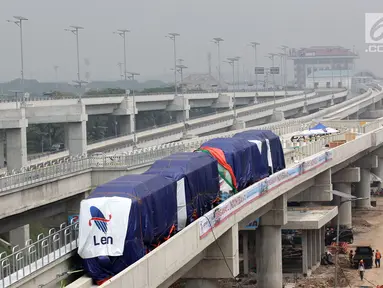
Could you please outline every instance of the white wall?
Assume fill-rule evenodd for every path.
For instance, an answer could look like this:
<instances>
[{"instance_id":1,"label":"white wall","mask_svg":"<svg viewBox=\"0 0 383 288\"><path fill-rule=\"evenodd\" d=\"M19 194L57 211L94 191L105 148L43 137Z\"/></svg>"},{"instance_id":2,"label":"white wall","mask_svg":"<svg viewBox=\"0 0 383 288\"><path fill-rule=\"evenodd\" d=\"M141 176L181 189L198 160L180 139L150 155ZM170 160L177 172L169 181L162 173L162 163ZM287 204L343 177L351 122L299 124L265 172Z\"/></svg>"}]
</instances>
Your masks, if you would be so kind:
<instances>
[{"instance_id":1,"label":"white wall","mask_svg":"<svg viewBox=\"0 0 383 288\"><path fill-rule=\"evenodd\" d=\"M351 87L352 81L352 77L348 77L345 75L341 77L340 76L328 77L320 77L314 78L315 83L319 83L317 85L318 88L326 88L327 86L327 82L331 83L330 84L330 87L333 87L338 88L338 82L342 82L342 87L344 87L350 89ZM306 88L314 88L313 82L313 78L311 77L306 77Z\"/></svg>"}]
</instances>

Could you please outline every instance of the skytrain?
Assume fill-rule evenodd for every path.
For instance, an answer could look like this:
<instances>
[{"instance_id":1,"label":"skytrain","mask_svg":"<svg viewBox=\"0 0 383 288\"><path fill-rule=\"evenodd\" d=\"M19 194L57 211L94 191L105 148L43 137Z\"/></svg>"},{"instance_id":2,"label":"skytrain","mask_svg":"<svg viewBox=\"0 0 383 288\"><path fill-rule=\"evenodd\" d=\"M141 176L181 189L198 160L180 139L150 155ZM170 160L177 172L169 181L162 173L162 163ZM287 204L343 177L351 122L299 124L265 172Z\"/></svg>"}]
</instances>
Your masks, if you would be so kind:
<instances>
[{"instance_id":1,"label":"skytrain","mask_svg":"<svg viewBox=\"0 0 383 288\"><path fill-rule=\"evenodd\" d=\"M83 260L84 269L98 286L128 267L200 217L233 195L268 176L285 168L283 149L279 137L269 130L250 130L236 134L231 138L218 138L207 141L197 151L177 153L156 161L145 173L138 175L126 175L99 186L82 202L80 208L78 253Z\"/></svg>"}]
</instances>

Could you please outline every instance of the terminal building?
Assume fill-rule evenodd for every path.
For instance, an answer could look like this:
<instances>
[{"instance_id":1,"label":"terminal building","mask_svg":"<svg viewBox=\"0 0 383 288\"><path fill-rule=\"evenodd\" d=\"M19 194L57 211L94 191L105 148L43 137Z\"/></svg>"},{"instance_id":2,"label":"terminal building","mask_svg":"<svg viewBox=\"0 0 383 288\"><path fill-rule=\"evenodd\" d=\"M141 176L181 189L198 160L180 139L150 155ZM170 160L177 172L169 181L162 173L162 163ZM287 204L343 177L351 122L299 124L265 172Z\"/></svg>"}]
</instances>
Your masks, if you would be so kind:
<instances>
[{"instance_id":1,"label":"terminal building","mask_svg":"<svg viewBox=\"0 0 383 288\"><path fill-rule=\"evenodd\" d=\"M354 61L359 58L358 54L349 49L338 46L315 46L308 48L303 48L297 49L293 48L289 50L289 59L293 60L294 64L295 85L300 88L326 88L334 87L339 88L343 87L347 88L351 88L352 82L352 77L354 73Z\"/></svg>"}]
</instances>

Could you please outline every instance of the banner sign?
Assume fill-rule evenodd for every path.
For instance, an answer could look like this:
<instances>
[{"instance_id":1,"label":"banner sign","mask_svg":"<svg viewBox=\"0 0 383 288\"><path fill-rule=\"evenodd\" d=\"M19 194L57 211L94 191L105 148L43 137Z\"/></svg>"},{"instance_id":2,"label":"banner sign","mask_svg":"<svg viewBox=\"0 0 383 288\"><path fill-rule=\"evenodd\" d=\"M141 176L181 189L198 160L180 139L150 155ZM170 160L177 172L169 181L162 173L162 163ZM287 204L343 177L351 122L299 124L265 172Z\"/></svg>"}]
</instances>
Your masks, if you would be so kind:
<instances>
[{"instance_id":1,"label":"banner sign","mask_svg":"<svg viewBox=\"0 0 383 288\"><path fill-rule=\"evenodd\" d=\"M316 168L333 159L333 151L329 150L297 165L278 172L265 179L250 186L240 193L227 200L214 209L210 211L199 219L200 239L204 238L214 228L225 221L229 217L244 206L248 204L274 189L285 183L294 179L304 173ZM250 224L245 228L257 229L259 222L259 218Z\"/></svg>"},{"instance_id":2,"label":"banner sign","mask_svg":"<svg viewBox=\"0 0 383 288\"><path fill-rule=\"evenodd\" d=\"M255 74L259 75L263 75L265 71L264 67L255 67Z\"/></svg>"},{"instance_id":3,"label":"banner sign","mask_svg":"<svg viewBox=\"0 0 383 288\"><path fill-rule=\"evenodd\" d=\"M312 170L313 169L318 167L325 163L327 160L327 153L324 153L319 155L304 162L303 163L303 173L306 173Z\"/></svg>"},{"instance_id":4,"label":"banner sign","mask_svg":"<svg viewBox=\"0 0 383 288\"><path fill-rule=\"evenodd\" d=\"M270 74L274 75L279 74L279 67L270 67Z\"/></svg>"}]
</instances>

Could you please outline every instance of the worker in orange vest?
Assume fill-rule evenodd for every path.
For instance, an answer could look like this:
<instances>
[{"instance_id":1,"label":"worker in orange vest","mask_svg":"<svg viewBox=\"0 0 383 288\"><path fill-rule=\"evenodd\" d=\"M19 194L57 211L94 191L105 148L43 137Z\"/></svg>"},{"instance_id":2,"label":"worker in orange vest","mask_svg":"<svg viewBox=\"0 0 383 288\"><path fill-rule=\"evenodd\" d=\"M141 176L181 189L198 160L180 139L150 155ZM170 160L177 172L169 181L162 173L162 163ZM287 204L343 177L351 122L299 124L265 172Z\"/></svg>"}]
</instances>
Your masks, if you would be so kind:
<instances>
[{"instance_id":1,"label":"worker in orange vest","mask_svg":"<svg viewBox=\"0 0 383 288\"><path fill-rule=\"evenodd\" d=\"M380 264L381 254L378 249L377 251L376 249L375 256L375 264L377 269L379 267L380 269Z\"/></svg>"}]
</instances>

